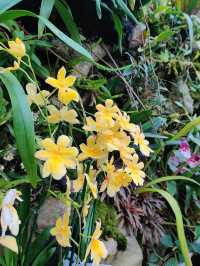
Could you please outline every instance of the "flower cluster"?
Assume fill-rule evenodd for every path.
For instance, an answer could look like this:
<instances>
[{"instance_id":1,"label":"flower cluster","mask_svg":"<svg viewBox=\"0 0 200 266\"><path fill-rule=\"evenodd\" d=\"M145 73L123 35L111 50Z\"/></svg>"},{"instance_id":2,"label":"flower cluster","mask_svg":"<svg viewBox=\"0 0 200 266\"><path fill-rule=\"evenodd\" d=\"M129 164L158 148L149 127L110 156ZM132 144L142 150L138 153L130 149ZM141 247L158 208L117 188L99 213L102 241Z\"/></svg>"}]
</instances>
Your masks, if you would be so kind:
<instances>
[{"instance_id":1,"label":"flower cluster","mask_svg":"<svg viewBox=\"0 0 200 266\"><path fill-rule=\"evenodd\" d=\"M43 161L42 170L42 177L45 178L51 175L56 180L66 177L67 186L66 201L70 206L71 193L78 193L83 190L84 184L87 184L86 195L82 204L81 216L85 225L92 198L97 199L100 192L106 191L111 198L119 191L121 187L127 187L132 181L137 185L143 185L145 174L143 170L144 164L140 161L137 149L145 156L149 156L152 151L149 147L149 144L144 135L141 131L140 127L130 122L130 118L126 113L121 111L115 103L111 100L107 99L104 105L99 103L96 107L97 111L93 117L86 117L86 122L82 129L89 135L86 142L80 144L80 153L77 147L72 146L72 139L65 135L61 135L57 138L57 142L51 138L46 138L40 142L41 149L35 153L35 157ZM45 99L48 111L47 122L52 124L63 123L78 124L77 114L74 109L69 109L69 106L72 101L78 102L80 98L77 92L72 87L76 79L73 75L66 77L66 69L63 67L58 71L57 78L48 77L46 82L57 90L61 108L59 109L52 104L49 104L50 99ZM69 224L70 208L62 217L58 217L55 227L51 230L51 234L56 237L57 242L64 247L70 247L72 232ZM92 236L86 252L86 259L90 252L93 260L93 265L99 265L101 259L107 257L107 252L103 242L99 240L101 233L101 223L97 221L95 230ZM41 97L41 92L37 93L36 89L30 91L30 84L27 90L29 103L34 103L43 107L44 103L45 93L49 97L45 91L43 91L44 98ZM67 171L69 169L77 169L77 178L70 181ZM99 176L104 177L101 183Z\"/></svg>"},{"instance_id":2,"label":"flower cluster","mask_svg":"<svg viewBox=\"0 0 200 266\"><path fill-rule=\"evenodd\" d=\"M14 236L18 235L20 221L16 210L13 205L16 199L20 201L22 201L21 197L20 199L21 192L20 192L15 189L10 189L6 194L2 202L1 209L1 229L2 231L0 239L0 244L8 248L17 253L18 253L18 248L16 240ZM7 235L6 234L8 228L13 236Z\"/></svg>"},{"instance_id":3,"label":"flower cluster","mask_svg":"<svg viewBox=\"0 0 200 266\"><path fill-rule=\"evenodd\" d=\"M194 153L192 153L190 146L187 140L186 139L182 139L179 146L179 149L174 151L172 155L169 157L168 161L168 165L171 171L177 174L180 173L182 173L181 174L185 172L190 171L190 169L194 168L200 165L200 154Z\"/></svg>"},{"instance_id":4,"label":"flower cluster","mask_svg":"<svg viewBox=\"0 0 200 266\"><path fill-rule=\"evenodd\" d=\"M136 125L130 122L130 117L125 112L121 112L119 108L114 104L112 100L109 99L105 101L105 106L99 103L96 107L97 111L95 114L95 118L89 117L86 118L86 124L83 128L84 130L92 133L87 140L87 144L81 144L80 146L81 152L78 158L82 161L89 158L97 160L97 167L105 173L105 179L101 186L101 191L107 190L108 195L112 197L119 191L122 186L127 187L132 181L137 185L143 185L145 174L143 171L144 163L139 161L139 157L135 150L134 146L138 146L143 155L149 156L151 150L148 142L145 138L143 133L141 133L139 126ZM116 164L114 158L114 152L118 152Z\"/></svg>"},{"instance_id":5,"label":"flower cluster","mask_svg":"<svg viewBox=\"0 0 200 266\"><path fill-rule=\"evenodd\" d=\"M22 59L25 55L26 53L26 49L24 43L18 37L14 40L16 41L8 41L8 47L7 47L2 44L1 43L0 49L8 53L13 56L16 60L13 65L13 66L8 67L3 70L6 71L12 71L16 70L20 68L20 64Z\"/></svg>"}]
</instances>

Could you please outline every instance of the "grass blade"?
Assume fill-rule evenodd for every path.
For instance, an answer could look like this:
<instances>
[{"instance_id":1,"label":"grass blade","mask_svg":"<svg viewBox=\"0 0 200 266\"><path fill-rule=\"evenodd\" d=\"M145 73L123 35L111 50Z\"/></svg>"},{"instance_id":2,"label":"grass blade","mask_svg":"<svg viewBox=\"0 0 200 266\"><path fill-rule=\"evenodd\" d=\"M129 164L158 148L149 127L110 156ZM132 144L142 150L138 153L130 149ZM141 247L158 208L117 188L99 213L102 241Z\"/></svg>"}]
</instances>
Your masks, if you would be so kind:
<instances>
[{"instance_id":1,"label":"grass blade","mask_svg":"<svg viewBox=\"0 0 200 266\"><path fill-rule=\"evenodd\" d=\"M18 3L22 1L23 0L4 0L0 1L0 14L4 13L4 12Z\"/></svg>"},{"instance_id":2,"label":"grass blade","mask_svg":"<svg viewBox=\"0 0 200 266\"><path fill-rule=\"evenodd\" d=\"M66 2L65 4L60 2L61 1L56 0L55 6L58 12L66 27L70 34L72 39L80 44L81 44L81 40L79 31L77 27L72 14L69 6L68 6Z\"/></svg>"},{"instance_id":3,"label":"grass blade","mask_svg":"<svg viewBox=\"0 0 200 266\"><path fill-rule=\"evenodd\" d=\"M185 263L186 266L192 266L191 258L190 257L186 239L184 229L182 214L179 206L177 202L174 198L173 196L172 196L167 192L161 189L151 188L142 188L138 190L137 193L144 193L149 192L154 193L158 193L163 197L164 197L166 201L167 201L171 208L174 213L176 220L177 233L180 244L180 247Z\"/></svg>"},{"instance_id":4,"label":"grass blade","mask_svg":"<svg viewBox=\"0 0 200 266\"><path fill-rule=\"evenodd\" d=\"M146 186L143 187L149 187L159 183L169 181L182 180L186 181L191 182L199 186L200 186L200 183L199 183L196 181L190 178L183 176L167 176L159 178L158 178L144 185Z\"/></svg>"},{"instance_id":5,"label":"grass blade","mask_svg":"<svg viewBox=\"0 0 200 266\"><path fill-rule=\"evenodd\" d=\"M42 0L42 2L40 8L40 16L46 18L47 20L50 16L54 5L55 0ZM39 18L38 25L38 37L41 38L43 34L45 26L45 25Z\"/></svg>"},{"instance_id":6,"label":"grass blade","mask_svg":"<svg viewBox=\"0 0 200 266\"><path fill-rule=\"evenodd\" d=\"M102 17L101 3L101 0L96 0L96 11L99 19L103 18Z\"/></svg>"},{"instance_id":7,"label":"grass blade","mask_svg":"<svg viewBox=\"0 0 200 266\"><path fill-rule=\"evenodd\" d=\"M88 60L94 62L94 60L91 54L82 46L70 38L61 31L53 24L47 19L43 17L37 15L32 12L24 10L9 10L11 11L7 11L0 15L0 22L4 22L11 19L15 19L26 16L34 17L40 19L42 23L44 23L49 29L49 30L66 44L76 51L82 55Z\"/></svg>"},{"instance_id":8,"label":"grass blade","mask_svg":"<svg viewBox=\"0 0 200 266\"><path fill-rule=\"evenodd\" d=\"M27 98L21 85L17 79L13 74L9 73L1 73L0 78L4 84L8 91L11 100L13 117L13 124L17 147L23 163L28 175L28 177L32 185L36 185L38 180L37 173L37 166L36 161L34 157L35 149L35 142L34 123L32 113L28 103Z\"/></svg>"},{"instance_id":9,"label":"grass blade","mask_svg":"<svg viewBox=\"0 0 200 266\"><path fill-rule=\"evenodd\" d=\"M199 125L200 125L200 116L196 118L190 122L185 125L187 126L185 126L174 136L173 136L171 140L177 140L183 137L184 136L185 136L192 130Z\"/></svg>"}]
</instances>

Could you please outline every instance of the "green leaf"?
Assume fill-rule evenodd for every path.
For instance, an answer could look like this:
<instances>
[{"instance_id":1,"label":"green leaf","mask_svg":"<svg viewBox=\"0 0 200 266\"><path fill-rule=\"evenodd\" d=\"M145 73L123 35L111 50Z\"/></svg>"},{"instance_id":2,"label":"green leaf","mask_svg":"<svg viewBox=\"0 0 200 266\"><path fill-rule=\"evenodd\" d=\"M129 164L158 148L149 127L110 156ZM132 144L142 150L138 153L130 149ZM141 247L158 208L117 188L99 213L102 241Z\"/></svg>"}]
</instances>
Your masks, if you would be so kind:
<instances>
[{"instance_id":1,"label":"green leaf","mask_svg":"<svg viewBox=\"0 0 200 266\"><path fill-rule=\"evenodd\" d=\"M0 3L0 14L4 13L4 12L13 6L22 1L23 0L1 0Z\"/></svg>"},{"instance_id":2,"label":"green leaf","mask_svg":"<svg viewBox=\"0 0 200 266\"><path fill-rule=\"evenodd\" d=\"M31 244L30 249L29 247L27 256L28 255L26 260L29 265L32 265L33 262L38 260L37 259L37 258L49 241L50 237L50 228L46 228L41 232Z\"/></svg>"},{"instance_id":3,"label":"green leaf","mask_svg":"<svg viewBox=\"0 0 200 266\"><path fill-rule=\"evenodd\" d=\"M170 30L167 30L162 32L155 38L155 42L158 43L163 42L161 41L166 41L174 35L174 32Z\"/></svg>"},{"instance_id":4,"label":"green leaf","mask_svg":"<svg viewBox=\"0 0 200 266\"><path fill-rule=\"evenodd\" d=\"M173 136L171 140L176 140L180 139L184 136L185 136L192 130L199 125L200 125L200 116L196 118L190 122L185 125L178 133Z\"/></svg>"},{"instance_id":5,"label":"green leaf","mask_svg":"<svg viewBox=\"0 0 200 266\"><path fill-rule=\"evenodd\" d=\"M42 0L42 2L40 8L40 16L46 18L47 20L50 16L54 5L55 0ZM45 24L40 20L42 19L39 19L38 24L38 37L40 38L42 37L45 26Z\"/></svg>"},{"instance_id":6,"label":"green leaf","mask_svg":"<svg viewBox=\"0 0 200 266\"><path fill-rule=\"evenodd\" d=\"M176 182L174 180L172 181L167 182L167 190L170 194L174 196L176 194L177 190L176 186Z\"/></svg>"},{"instance_id":7,"label":"green leaf","mask_svg":"<svg viewBox=\"0 0 200 266\"><path fill-rule=\"evenodd\" d=\"M196 225L195 228L195 239L198 239L200 236L200 225Z\"/></svg>"},{"instance_id":8,"label":"green leaf","mask_svg":"<svg viewBox=\"0 0 200 266\"><path fill-rule=\"evenodd\" d=\"M123 31L123 27L121 21L119 17L116 13L112 12L112 15L114 23L115 29L118 35L118 43L121 54L122 52L122 43Z\"/></svg>"},{"instance_id":9,"label":"green leaf","mask_svg":"<svg viewBox=\"0 0 200 266\"><path fill-rule=\"evenodd\" d=\"M30 182L27 178L27 177L25 178L21 178L17 180L11 180L13 181L7 180L5 180L1 179L0 182L0 189L4 189L7 190L15 187L22 184L26 183L30 183Z\"/></svg>"},{"instance_id":10,"label":"green leaf","mask_svg":"<svg viewBox=\"0 0 200 266\"><path fill-rule=\"evenodd\" d=\"M136 18L133 14L129 9L128 7L123 0L116 0L116 2L118 6L131 20L137 24L139 24L138 20Z\"/></svg>"},{"instance_id":11,"label":"green leaf","mask_svg":"<svg viewBox=\"0 0 200 266\"><path fill-rule=\"evenodd\" d=\"M21 157L23 163L28 175L29 180L31 181L32 185L36 185L38 180L37 173L37 166L36 161L34 157L35 149L35 138L34 125L33 116L28 103L27 98L21 85L17 79L13 74L9 73L1 73L0 78L4 84L8 91L11 101L12 107L13 119L14 131L16 140L17 148Z\"/></svg>"},{"instance_id":12,"label":"green leaf","mask_svg":"<svg viewBox=\"0 0 200 266\"><path fill-rule=\"evenodd\" d=\"M101 5L101 0L96 0L96 9L98 17L100 20L102 18L102 14Z\"/></svg>"},{"instance_id":13,"label":"green leaf","mask_svg":"<svg viewBox=\"0 0 200 266\"><path fill-rule=\"evenodd\" d=\"M164 177L158 178L153 180L150 182L144 185L146 186L143 187L147 188L145 187L150 187L156 184L163 182L169 181L182 180L186 181L191 182L199 186L200 186L200 184L196 181L191 178L190 178L183 176L166 176Z\"/></svg>"},{"instance_id":14,"label":"green leaf","mask_svg":"<svg viewBox=\"0 0 200 266\"><path fill-rule=\"evenodd\" d=\"M48 246L44 248L42 252L41 252L33 263L32 266L42 266L46 265L54 254L56 250L56 247L49 248L49 246Z\"/></svg>"},{"instance_id":15,"label":"green leaf","mask_svg":"<svg viewBox=\"0 0 200 266\"><path fill-rule=\"evenodd\" d=\"M174 213L176 220L177 233L180 244L180 247L184 260L186 266L192 266L191 258L190 257L186 239L184 230L182 214L179 206L177 202L174 198L173 196L172 196L167 192L161 189L151 188L142 188L139 190L137 190L137 193L144 193L149 192L154 193L158 193L162 196L163 196L170 206L172 210Z\"/></svg>"},{"instance_id":16,"label":"green leaf","mask_svg":"<svg viewBox=\"0 0 200 266\"><path fill-rule=\"evenodd\" d=\"M176 258L169 258L164 264L164 266L177 266L178 264L178 262Z\"/></svg>"},{"instance_id":17,"label":"green leaf","mask_svg":"<svg viewBox=\"0 0 200 266\"><path fill-rule=\"evenodd\" d=\"M79 31L75 22L69 6L68 6L66 2L64 3L59 2L61 1L56 0L55 6L58 12L66 27L70 34L72 39L80 44L81 44L81 40Z\"/></svg>"},{"instance_id":18,"label":"green leaf","mask_svg":"<svg viewBox=\"0 0 200 266\"><path fill-rule=\"evenodd\" d=\"M47 19L43 17L37 15L29 11L21 10L14 10L10 11L7 11L4 13L0 15L0 22L3 22L8 20L15 19L26 16L34 17L40 19L42 23L44 23L53 33L54 34L66 44L76 51L82 55L87 59L93 62L94 62L94 60L91 55L86 49L70 38L61 31L53 24Z\"/></svg>"},{"instance_id":19,"label":"green leaf","mask_svg":"<svg viewBox=\"0 0 200 266\"><path fill-rule=\"evenodd\" d=\"M170 248L168 247L173 247L174 245L172 238L170 234L166 234L164 235L163 235L161 239L161 242L165 247Z\"/></svg>"}]
</instances>

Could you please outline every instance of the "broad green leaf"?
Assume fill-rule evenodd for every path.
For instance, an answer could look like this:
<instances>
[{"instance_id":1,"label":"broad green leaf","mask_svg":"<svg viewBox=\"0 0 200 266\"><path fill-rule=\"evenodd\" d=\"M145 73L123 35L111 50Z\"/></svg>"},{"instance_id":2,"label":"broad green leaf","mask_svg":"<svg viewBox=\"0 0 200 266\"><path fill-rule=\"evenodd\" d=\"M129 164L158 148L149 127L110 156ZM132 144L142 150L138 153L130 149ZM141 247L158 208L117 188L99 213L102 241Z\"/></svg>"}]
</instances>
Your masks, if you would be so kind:
<instances>
[{"instance_id":1,"label":"broad green leaf","mask_svg":"<svg viewBox=\"0 0 200 266\"><path fill-rule=\"evenodd\" d=\"M163 42L161 41L166 41L174 35L174 32L171 30L167 30L162 32L155 38L155 42L158 43Z\"/></svg>"},{"instance_id":2,"label":"broad green leaf","mask_svg":"<svg viewBox=\"0 0 200 266\"><path fill-rule=\"evenodd\" d=\"M42 23L44 23L48 29L52 31L53 35L54 34L66 44L76 51L82 55L87 59L94 62L94 60L89 52L82 46L70 38L61 31L53 24L47 19L43 17L37 15L29 11L21 10L17 10L13 11L7 11L0 15L0 22L3 22L7 20L15 19L26 16L34 17L40 19Z\"/></svg>"},{"instance_id":3,"label":"broad green leaf","mask_svg":"<svg viewBox=\"0 0 200 266\"><path fill-rule=\"evenodd\" d=\"M154 193L158 193L162 196L163 196L170 206L172 210L174 213L176 220L177 233L180 245L180 247L184 260L186 266L192 266L191 258L190 257L186 239L184 229L182 214L179 206L177 202L174 198L173 196L172 196L167 192L161 189L151 188L142 188L138 190L137 189L137 193L144 193L149 192Z\"/></svg>"},{"instance_id":4,"label":"broad green leaf","mask_svg":"<svg viewBox=\"0 0 200 266\"><path fill-rule=\"evenodd\" d=\"M173 240L171 235L167 234L163 235L161 238L161 242L165 247L170 248L168 247L173 247L174 245Z\"/></svg>"},{"instance_id":5,"label":"broad green leaf","mask_svg":"<svg viewBox=\"0 0 200 266\"><path fill-rule=\"evenodd\" d=\"M42 0L40 8L40 16L46 18L47 20L50 16L54 5L55 0ZM38 25L38 37L40 38L42 37L45 26L45 25L39 18Z\"/></svg>"},{"instance_id":6,"label":"broad green leaf","mask_svg":"<svg viewBox=\"0 0 200 266\"><path fill-rule=\"evenodd\" d=\"M80 44L81 44L81 40L79 31L77 27L72 14L70 8L65 1L65 3L63 3L58 0L56 0L55 5L56 8L67 29L70 34L72 39Z\"/></svg>"},{"instance_id":7,"label":"broad green leaf","mask_svg":"<svg viewBox=\"0 0 200 266\"><path fill-rule=\"evenodd\" d=\"M195 239L198 239L200 236L200 225L196 225L195 228Z\"/></svg>"},{"instance_id":8,"label":"broad green leaf","mask_svg":"<svg viewBox=\"0 0 200 266\"><path fill-rule=\"evenodd\" d=\"M27 172L28 177L33 185L36 185L38 179L37 174L37 166L36 161L34 157L35 149L35 140L34 125L33 116L28 103L27 98L21 85L17 79L13 74L9 73L1 73L0 78L3 83L7 89L10 97L12 106L13 122L15 136L16 140L17 148L21 157L22 161Z\"/></svg>"},{"instance_id":9,"label":"broad green leaf","mask_svg":"<svg viewBox=\"0 0 200 266\"><path fill-rule=\"evenodd\" d=\"M173 257L174 258L169 258L164 264L164 266L177 266L178 264L178 263L177 259Z\"/></svg>"},{"instance_id":10,"label":"broad green leaf","mask_svg":"<svg viewBox=\"0 0 200 266\"><path fill-rule=\"evenodd\" d=\"M195 184L196 185L200 186L200 184L196 181L191 178L190 178L183 176L167 176L159 178L152 180L152 181L147 183L144 187L147 188L145 187L150 187L156 184L163 182L170 181L181 180L191 182Z\"/></svg>"},{"instance_id":11,"label":"broad green leaf","mask_svg":"<svg viewBox=\"0 0 200 266\"><path fill-rule=\"evenodd\" d=\"M22 1L23 0L1 0L0 3L0 14L4 12L18 3Z\"/></svg>"},{"instance_id":12,"label":"broad green leaf","mask_svg":"<svg viewBox=\"0 0 200 266\"><path fill-rule=\"evenodd\" d=\"M188 123L177 133L173 136L171 140L177 140L185 136L192 130L199 125L200 125L200 116L196 118L195 119Z\"/></svg>"},{"instance_id":13,"label":"broad green leaf","mask_svg":"<svg viewBox=\"0 0 200 266\"><path fill-rule=\"evenodd\" d=\"M33 263L32 266L42 266L46 265L46 262L47 264L55 252L56 251L56 247L51 247L50 249L49 244L47 247L43 248L42 252L40 253Z\"/></svg>"}]
</instances>

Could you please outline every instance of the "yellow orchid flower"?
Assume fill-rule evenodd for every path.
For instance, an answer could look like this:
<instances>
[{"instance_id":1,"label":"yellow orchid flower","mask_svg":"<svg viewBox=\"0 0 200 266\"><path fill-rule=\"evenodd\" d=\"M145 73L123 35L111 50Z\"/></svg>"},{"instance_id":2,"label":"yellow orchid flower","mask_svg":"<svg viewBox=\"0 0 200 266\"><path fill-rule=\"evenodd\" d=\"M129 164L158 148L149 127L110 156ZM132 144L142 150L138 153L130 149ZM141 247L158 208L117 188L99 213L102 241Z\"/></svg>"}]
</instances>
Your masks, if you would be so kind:
<instances>
[{"instance_id":1,"label":"yellow orchid flower","mask_svg":"<svg viewBox=\"0 0 200 266\"><path fill-rule=\"evenodd\" d=\"M41 90L41 91L37 93L37 89L36 85L32 83L28 83L26 86L27 95L27 99L29 103L29 105L33 105L31 104L33 103L39 106L43 106L48 103L48 100L46 99L50 94L50 92L46 90Z\"/></svg>"},{"instance_id":2,"label":"yellow orchid flower","mask_svg":"<svg viewBox=\"0 0 200 266\"><path fill-rule=\"evenodd\" d=\"M145 156L149 156L151 151L152 152L153 152L152 149L149 147L149 143L146 139L145 141L145 137L143 133L142 134L139 126L136 126L134 130L131 132L131 136L132 135L134 139L134 143L135 145L139 145L140 150Z\"/></svg>"},{"instance_id":3,"label":"yellow orchid flower","mask_svg":"<svg viewBox=\"0 0 200 266\"><path fill-rule=\"evenodd\" d=\"M62 108L59 110L53 105L49 105L48 108L48 110L50 114L47 118L48 122L54 124L56 124L60 122L64 121L70 124L78 124L79 122L77 118L77 113L74 109L68 110L68 107L66 106Z\"/></svg>"},{"instance_id":4,"label":"yellow orchid flower","mask_svg":"<svg viewBox=\"0 0 200 266\"><path fill-rule=\"evenodd\" d=\"M75 84L76 78L75 76L70 76L66 77L66 71L64 67L61 67L58 72L57 77L57 79L50 77L49 77L44 81L48 84L57 89L58 89L58 98L62 103L67 105L68 104L72 101L74 101L78 102L79 100L79 94L74 90L70 88Z\"/></svg>"},{"instance_id":5,"label":"yellow orchid flower","mask_svg":"<svg viewBox=\"0 0 200 266\"><path fill-rule=\"evenodd\" d=\"M15 40L16 41L8 41L8 44L9 48L6 48L6 51L19 60L21 60L21 58L25 56L26 51L24 43L17 37Z\"/></svg>"},{"instance_id":6,"label":"yellow orchid flower","mask_svg":"<svg viewBox=\"0 0 200 266\"><path fill-rule=\"evenodd\" d=\"M133 181L136 185L143 185L145 174L142 170L144 167L144 163L142 162L138 162L139 158L137 154L135 153L130 161L126 161L126 169L125 167L126 172L130 175Z\"/></svg>"},{"instance_id":7,"label":"yellow orchid flower","mask_svg":"<svg viewBox=\"0 0 200 266\"><path fill-rule=\"evenodd\" d=\"M132 123L130 123L130 116L128 116L125 112L121 113L123 112L119 112L113 117L116 119L119 124L119 126L120 130L124 130L130 132L134 130L135 129L135 125Z\"/></svg>"},{"instance_id":8,"label":"yellow orchid flower","mask_svg":"<svg viewBox=\"0 0 200 266\"><path fill-rule=\"evenodd\" d=\"M70 138L64 135L60 135L58 139L56 145L53 140L49 138L47 138L40 142L43 149L35 153L35 157L41 160L45 161L43 168L42 175L44 178L50 176L48 175L52 174L53 178L57 180L61 179L66 173L66 169L75 169L76 167L76 158L78 154L78 149L75 147L71 147L71 142Z\"/></svg>"},{"instance_id":9,"label":"yellow orchid flower","mask_svg":"<svg viewBox=\"0 0 200 266\"><path fill-rule=\"evenodd\" d=\"M87 145L83 144L80 145L80 148L82 152L79 156L79 160L81 161L86 159L88 158L97 159L101 159L106 157L107 156L107 152L101 148L102 147L95 142L95 137L93 136L89 136L87 140Z\"/></svg>"},{"instance_id":10,"label":"yellow orchid flower","mask_svg":"<svg viewBox=\"0 0 200 266\"><path fill-rule=\"evenodd\" d=\"M123 186L127 187L131 182L132 180L130 176L123 170L125 169L116 169L113 163L114 159L114 157L112 157L110 161L105 166L104 164L103 169L106 173L105 179L102 184L101 187L100 191L102 192L106 190L107 188L107 193L110 197L114 197L115 195L120 189Z\"/></svg>"},{"instance_id":11,"label":"yellow orchid flower","mask_svg":"<svg viewBox=\"0 0 200 266\"><path fill-rule=\"evenodd\" d=\"M83 127L84 130L87 131L92 131L90 132L95 131L97 132L104 128L102 124L103 123L99 124L91 117L86 117L86 123Z\"/></svg>"},{"instance_id":12,"label":"yellow orchid flower","mask_svg":"<svg viewBox=\"0 0 200 266\"><path fill-rule=\"evenodd\" d=\"M72 181L72 188L73 192L78 192L83 188L85 177L84 173L84 169L83 164L78 164L77 169L77 173L78 177L77 179Z\"/></svg>"},{"instance_id":13,"label":"yellow orchid flower","mask_svg":"<svg viewBox=\"0 0 200 266\"><path fill-rule=\"evenodd\" d=\"M105 246L103 242L99 240L100 237L102 233L101 226L101 222L96 221L96 228L92 236L91 241L88 246L86 252L85 258L84 261L86 260L90 252L91 252L91 256L93 260L93 266L99 266L101 259L105 259L107 257L108 253Z\"/></svg>"},{"instance_id":14,"label":"yellow orchid flower","mask_svg":"<svg viewBox=\"0 0 200 266\"><path fill-rule=\"evenodd\" d=\"M56 237L56 239L60 246L65 247L69 247L70 245L71 229L69 225L69 215L66 213L64 213L63 217L59 217L56 222L56 226L50 230L51 235Z\"/></svg>"},{"instance_id":15,"label":"yellow orchid flower","mask_svg":"<svg viewBox=\"0 0 200 266\"><path fill-rule=\"evenodd\" d=\"M114 124L114 119L113 119L119 111L118 107L115 105L111 99L107 99L105 102L105 106L101 104L98 104L96 107L97 111L98 110L95 114L96 120L100 122L101 121L105 124L110 125L108 126L113 126Z\"/></svg>"},{"instance_id":16,"label":"yellow orchid flower","mask_svg":"<svg viewBox=\"0 0 200 266\"><path fill-rule=\"evenodd\" d=\"M3 235L4 237L7 230L7 227L13 235L17 236L19 231L19 224L21 223L18 216L16 209L13 206L16 199L17 199L20 201L22 201L21 197L20 199L21 192L20 192L15 189L10 189L6 194L4 198L2 203L1 216L1 221L2 233L2 237Z\"/></svg>"},{"instance_id":17,"label":"yellow orchid flower","mask_svg":"<svg viewBox=\"0 0 200 266\"><path fill-rule=\"evenodd\" d=\"M98 188L97 190L96 175L96 170L95 170L91 167L90 166L89 173L90 174L86 174L85 172L85 178L86 176L87 183L92 194L95 199L97 198Z\"/></svg>"},{"instance_id":18,"label":"yellow orchid flower","mask_svg":"<svg viewBox=\"0 0 200 266\"><path fill-rule=\"evenodd\" d=\"M9 67L3 68L3 72L12 71L18 70L20 68L20 64L18 62L14 61L14 65Z\"/></svg>"},{"instance_id":19,"label":"yellow orchid flower","mask_svg":"<svg viewBox=\"0 0 200 266\"><path fill-rule=\"evenodd\" d=\"M0 245L1 245L11 250L16 253L18 253L18 248L17 243L15 237L11 236L9 236L5 235L5 236L0 237Z\"/></svg>"}]
</instances>

